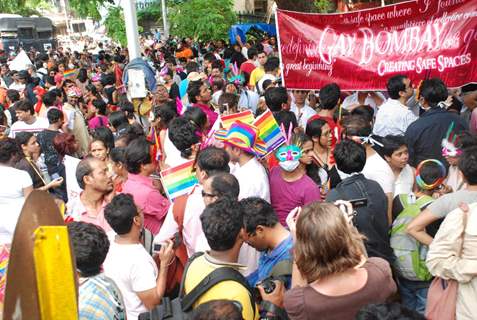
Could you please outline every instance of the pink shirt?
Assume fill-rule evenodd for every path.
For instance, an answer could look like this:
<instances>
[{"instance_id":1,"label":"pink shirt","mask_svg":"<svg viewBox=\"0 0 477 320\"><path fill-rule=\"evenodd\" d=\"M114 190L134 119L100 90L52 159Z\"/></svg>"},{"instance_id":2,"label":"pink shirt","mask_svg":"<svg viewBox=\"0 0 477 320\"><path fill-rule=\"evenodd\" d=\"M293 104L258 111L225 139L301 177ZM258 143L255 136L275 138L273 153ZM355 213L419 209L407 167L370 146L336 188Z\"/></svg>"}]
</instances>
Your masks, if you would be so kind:
<instances>
[{"instance_id":1,"label":"pink shirt","mask_svg":"<svg viewBox=\"0 0 477 320\"><path fill-rule=\"evenodd\" d=\"M94 212L88 212L81 200L81 193L80 196L75 197L67 202L67 215L65 218L66 221L80 221L84 222L91 223L100 227L107 233L113 230L112 229L106 220L104 214L104 207L108 204L105 200L96 216Z\"/></svg>"},{"instance_id":2,"label":"pink shirt","mask_svg":"<svg viewBox=\"0 0 477 320\"><path fill-rule=\"evenodd\" d=\"M209 123L209 128L212 128L215 122L218 118L218 114L214 111L212 110L210 106L202 104L197 103L192 105L194 107L200 108L207 116Z\"/></svg>"},{"instance_id":3,"label":"pink shirt","mask_svg":"<svg viewBox=\"0 0 477 320\"><path fill-rule=\"evenodd\" d=\"M93 130L100 127L104 126L108 126L109 121L107 117L103 115L99 115L94 117L88 121L88 127Z\"/></svg>"},{"instance_id":4,"label":"pink shirt","mask_svg":"<svg viewBox=\"0 0 477 320\"><path fill-rule=\"evenodd\" d=\"M282 225L286 226L286 217L290 211L297 207L302 207L310 203L317 201L321 199L319 186L315 184L313 180L305 174L300 179L293 182L288 182L283 179L281 175L281 167L274 167L271 172L270 177L270 189L271 203Z\"/></svg>"},{"instance_id":5,"label":"pink shirt","mask_svg":"<svg viewBox=\"0 0 477 320\"><path fill-rule=\"evenodd\" d=\"M133 196L135 203L144 213L144 226L155 235L159 232L167 212L170 204L168 199L162 196L162 195L153 185L151 178L142 176L141 175L129 173L127 181L123 185L122 193L130 194Z\"/></svg>"}]
</instances>

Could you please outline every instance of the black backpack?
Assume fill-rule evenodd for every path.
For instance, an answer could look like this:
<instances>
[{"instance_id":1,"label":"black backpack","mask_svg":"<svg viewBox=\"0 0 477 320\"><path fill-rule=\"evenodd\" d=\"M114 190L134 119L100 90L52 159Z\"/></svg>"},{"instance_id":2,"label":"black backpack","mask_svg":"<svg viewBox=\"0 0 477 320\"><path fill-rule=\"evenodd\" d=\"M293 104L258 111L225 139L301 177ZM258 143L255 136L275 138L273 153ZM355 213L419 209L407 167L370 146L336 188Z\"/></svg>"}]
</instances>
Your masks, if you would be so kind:
<instances>
[{"instance_id":1,"label":"black backpack","mask_svg":"<svg viewBox=\"0 0 477 320\"><path fill-rule=\"evenodd\" d=\"M190 257L185 267L180 287L179 297L172 300L167 297L163 297L161 304L149 312L143 313L139 315L139 320L190 320L192 315L193 304L205 293L215 285L223 281L234 281L239 283L249 291L250 295L250 301L255 313L255 292L250 286L245 278L241 273L234 269L229 267L223 267L216 269L204 278L192 291L187 294L184 294L184 284L188 269L193 260L203 255L203 252L199 252Z\"/></svg>"}]
</instances>

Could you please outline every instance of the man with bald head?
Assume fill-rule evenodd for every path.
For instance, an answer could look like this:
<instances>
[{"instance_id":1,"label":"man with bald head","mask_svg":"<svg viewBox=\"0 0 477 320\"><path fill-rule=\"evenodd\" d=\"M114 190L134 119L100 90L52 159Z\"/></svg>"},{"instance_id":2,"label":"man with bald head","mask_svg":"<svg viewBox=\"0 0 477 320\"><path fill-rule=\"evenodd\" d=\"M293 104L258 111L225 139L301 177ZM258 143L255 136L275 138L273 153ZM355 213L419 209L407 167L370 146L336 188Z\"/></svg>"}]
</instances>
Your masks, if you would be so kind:
<instances>
[{"instance_id":1,"label":"man with bald head","mask_svg":"<svg viewBox=\"0 0 477 320\"><path fill-rule=\"evenodd\" d=\"M113 188L113 184L112 177L107 167L106 163L98 159L91 157L87 157L78 164L76 171L76 177L78 184L83 190L80 195L68 201L67 206L66 217L67 221L82 221L94 224L108 232L112 230L104 216L104 207L108 204Z\"/></svg>"}]
</instances>

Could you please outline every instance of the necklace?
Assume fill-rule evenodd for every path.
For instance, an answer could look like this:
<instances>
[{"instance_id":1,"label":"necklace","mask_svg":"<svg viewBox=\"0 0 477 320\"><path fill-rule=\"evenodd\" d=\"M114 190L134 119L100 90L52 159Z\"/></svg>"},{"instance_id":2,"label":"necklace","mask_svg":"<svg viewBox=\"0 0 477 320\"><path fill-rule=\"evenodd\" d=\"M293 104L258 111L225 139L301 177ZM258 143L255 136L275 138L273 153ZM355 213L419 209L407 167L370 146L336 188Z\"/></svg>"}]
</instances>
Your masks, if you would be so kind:
<instances>
[{"instance_id":1,"label":"necklace","mask_svg":"<svg viewBox=\"0 0 477 320\"><path fill-rule=\"evenodd\" d=\"M39 171L36 165L36 164L33 163L30 157L26 156L25 158L29 164L35 172L37 175L41 180L44 186L48 185L47 184L42 175Z\"/></svg>"}]
</instances>

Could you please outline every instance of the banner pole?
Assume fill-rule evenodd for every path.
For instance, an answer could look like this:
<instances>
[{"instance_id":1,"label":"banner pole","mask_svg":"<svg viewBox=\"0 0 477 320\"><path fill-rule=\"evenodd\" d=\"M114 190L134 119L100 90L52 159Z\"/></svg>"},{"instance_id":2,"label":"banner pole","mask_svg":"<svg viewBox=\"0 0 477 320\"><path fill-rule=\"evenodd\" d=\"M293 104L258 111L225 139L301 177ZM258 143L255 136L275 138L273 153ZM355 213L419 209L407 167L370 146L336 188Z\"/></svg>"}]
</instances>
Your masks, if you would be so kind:
<instances>
[{"instance_id":1,"label":"banner pole","mask_svg":"<svg viewBox=\"0 0 477 320\"><path fill-rule=\"evenodd\" d=\"M277 33L277 39L279 56L281 69L280 75L283 87L286 87L284 75L284 68L281 50L281 45L279 29L278 18L278 7L277 7L274 14L275 16L275 21Z\"/></svg>"}]
</instances>

